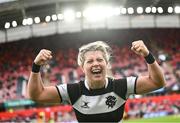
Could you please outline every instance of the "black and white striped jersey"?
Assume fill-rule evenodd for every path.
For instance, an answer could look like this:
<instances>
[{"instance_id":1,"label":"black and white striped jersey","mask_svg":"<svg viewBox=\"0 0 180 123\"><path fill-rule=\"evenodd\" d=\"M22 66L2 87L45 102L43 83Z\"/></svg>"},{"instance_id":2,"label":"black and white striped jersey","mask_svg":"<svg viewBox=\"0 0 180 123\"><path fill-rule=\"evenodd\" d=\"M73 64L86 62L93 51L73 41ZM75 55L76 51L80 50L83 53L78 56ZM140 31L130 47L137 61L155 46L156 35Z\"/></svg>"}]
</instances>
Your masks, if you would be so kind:
<instances>
[{"instance_id":1,"label":"black and white striped jersey","mask_svg":"<svg viewBox=\"0 0 180 123\"><path fill-rule=\"evenodd\" d=\"M58 85L56 86L62 100L65 101L69 101L72 105L76 115L78 121L81 122L94 122L92 121L99 122L120 122L123 116L124 108L125 103L130 94L134 94L135 92L136 81L137 77L126 77L128 78L120 79L113 79L107 78L105 87L101 89L92 89L94 90L89 89L88 85L86 81L80 81L79 83L69 84L64 84Z\"/></svg>"}]
</instances>

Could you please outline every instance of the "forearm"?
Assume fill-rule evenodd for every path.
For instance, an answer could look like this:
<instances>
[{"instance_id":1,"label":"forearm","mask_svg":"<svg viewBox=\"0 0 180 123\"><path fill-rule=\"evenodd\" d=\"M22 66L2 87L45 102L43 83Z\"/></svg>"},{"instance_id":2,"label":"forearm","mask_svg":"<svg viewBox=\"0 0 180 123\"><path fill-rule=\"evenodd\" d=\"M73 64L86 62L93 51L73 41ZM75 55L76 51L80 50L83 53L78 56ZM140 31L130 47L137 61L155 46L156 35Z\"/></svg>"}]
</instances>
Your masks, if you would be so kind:
<instances>
[{"instance_id":1,"label":"forearm","mask_svg":"<svg viewBox=\"0 0 180 123\"><path fill-rule=\"evenodd\" d=\"M165 84L165 80L163 72L161 68L157 62L155 61L154 63L150 64L148 64L148 70L150 79L152 79L158 87L163 87Z\"/></svg>"},{"instance_id":2,"label":"forearm","mask_svg":"<svg viewBox=\"0 0 180 123\"><path fill-rule=\"evenodd\" d=\"M58 93L58 91L56 87L55 86L51 86L45 87L42 80L40 72L40 67L46 64L48 60L50 60L52 58L51 51L44 49L42 49L36 57L33 63L32 68L32 73L31 71L28 83L27 90L29 98L37 102L54 102L58 103L61 102L61 99Z\"/></svg>"},{"instance_id":3,"label":"forearm","mask_svg":"<svg viewBox=\"0 0 180 123\"><path fill-rule=\"evenodd\" d=\"M142 94L154 91L155 90L164 86L165 85L165 81L163 71L162 71L160 66L159 65L156 61L152 54L149 51L145 45L142 40L138 40L140 41L134 41L132 44L131 50L132 50L137 54L144 57L146 62L148 66L148 71L149 75L145 76L139 76L136 83L137 83L136 86L136 91L138 94Z\"/></svg>"},{"instance_id":4,"label":"forearm","mask_svg":"<svg viewBox=\"0 0 180 123\"><path fill-rule=\"evenodd\" d=\"M27 88L28 90L28 95L30 99L37 100L38 96L40 95L43 90L44 86L43 88L43 82L42 81L40 71L39 73L35 73L31 72L29 79Z\"/></svg>"}]
</instances>

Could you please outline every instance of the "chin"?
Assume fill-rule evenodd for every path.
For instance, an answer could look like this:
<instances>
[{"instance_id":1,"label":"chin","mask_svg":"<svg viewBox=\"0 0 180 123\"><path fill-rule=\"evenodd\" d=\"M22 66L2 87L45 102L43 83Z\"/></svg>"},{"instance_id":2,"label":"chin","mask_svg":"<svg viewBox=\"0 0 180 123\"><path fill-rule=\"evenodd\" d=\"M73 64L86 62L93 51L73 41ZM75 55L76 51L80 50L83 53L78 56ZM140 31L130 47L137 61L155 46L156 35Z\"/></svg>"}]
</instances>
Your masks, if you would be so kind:
<instances>
[{"instance_id":1,"label":"chin","mask_svg":"<svg viewBox=\"0 0 180 123\"><path fill-rule=\"evenodd\" d=\"M99 77L93 77L93 81L101 81L105 80L105 77L101 77L103 76Z\"/></svg>"}]
</instances>

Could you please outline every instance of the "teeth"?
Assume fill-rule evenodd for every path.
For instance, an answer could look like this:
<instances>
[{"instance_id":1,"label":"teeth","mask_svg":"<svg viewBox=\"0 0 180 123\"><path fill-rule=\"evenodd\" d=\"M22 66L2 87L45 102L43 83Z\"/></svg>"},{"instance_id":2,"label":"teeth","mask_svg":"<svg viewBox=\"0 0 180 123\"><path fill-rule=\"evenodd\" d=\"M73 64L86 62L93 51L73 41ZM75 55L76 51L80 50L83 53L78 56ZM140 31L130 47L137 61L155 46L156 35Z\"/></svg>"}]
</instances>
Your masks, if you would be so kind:
<instances>
[{"instance_id":1,"label":"teeth","mask_svg":"<svg viewBox=\"0 0 180 123\"><path fill-rule=\"evenodd\" d=\"M98 69L94 69L96 70L92 70L92 72L100 72L100 70Z\"/></svg>"},{"instance_id":2,"label":"teeth","mask_svg":"<svg viewBox=\"0 0 180 123\"><path fill-rule=\"evenodd\" d=\"M101 69L93 69L91 70L93 74L97 74L101 73Z\"/></svg>"}]
</instances>

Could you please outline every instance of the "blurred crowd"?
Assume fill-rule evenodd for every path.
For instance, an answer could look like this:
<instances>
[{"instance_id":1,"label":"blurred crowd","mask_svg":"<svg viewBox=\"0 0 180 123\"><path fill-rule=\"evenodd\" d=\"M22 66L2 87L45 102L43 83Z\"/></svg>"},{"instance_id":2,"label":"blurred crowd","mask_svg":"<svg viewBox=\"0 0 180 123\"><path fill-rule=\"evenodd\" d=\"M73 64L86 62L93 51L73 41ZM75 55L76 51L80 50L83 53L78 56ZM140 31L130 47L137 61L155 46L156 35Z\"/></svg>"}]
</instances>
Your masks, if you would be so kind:
<instances>
[{"instance_id":1,"label":"blurred crowd","mask_svg":"<svg viewBox=\"0 0 180 123\"><path fill-rule=\"evenodd\" d=\"M0 87L0 103L10 100L20 99L24 99L26 96L26 87L29 75L33 61L38 52L43 48L47 48L53 52L53 59L49 61L49 64L42 67L41 71L45 85L54 85L64 83L72 83L77 82L84 77L83 73L80 68L77 64L77 59L78 47L82 44L87 43L81 40L77 39L73 39L76 36L68 34L70 35L58 36L52 36L40 38L33 38L20 41L0 44ZM112 68L109 72L109 76L114 76L115 78L119 78L127 76L134 76L143 75L147 74L147 67L144 58L140 57L136 55L130 50L131 44L135 37L145 40L145 44L150 48L150 50L154 55L161 66L164 72L167 83L165 88L151 94L157 93L163 95L180 92L180 35L179 37L180 30L176 29L152 29L154 30L148 29L144 30L136 30L130 31L128 35L128 31L122 32L127 34L122 36L122 38L120 41L119 37L112 39L112 42L109 42L113 50L113 54L111 62L112 64ZM129 117L150 117L149 112L156 112L165 109L169 111L166 113L176 113L180 102L170 102L167 100L161 102L155 103L149 99L148 103L144 102L133 103L129 106L131 110L127 113ZM140 106L142 110L135 110L140 108ZM146 37L142 37L143 34ZM67 38L68 36L73 38ZM90 34L89 38L92 36ZM80 41L78 45L78 40ZM82 38L81 36L78 37Z\"/></svg>"},{"instance_id":2,"label":"blurred crowd","mask_svg":"<svg viewBox=\"0 0 180 123\"><path fill-rule=\"evenodd\" d=\"M176 115L180 114L180 100L177 99L180 98L180 96L178 95L173 95L169 96L160 96L152 97L137 99L130 99L126 104L126 113L125 118L148 118L164 116L171 115Z\"/></svg>"}]
</instances>

